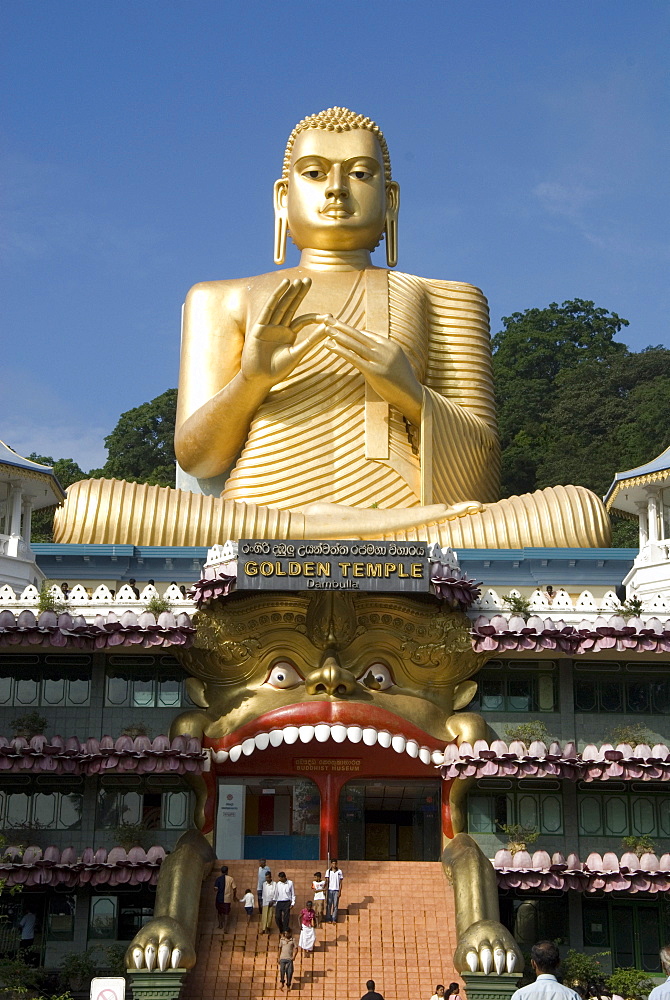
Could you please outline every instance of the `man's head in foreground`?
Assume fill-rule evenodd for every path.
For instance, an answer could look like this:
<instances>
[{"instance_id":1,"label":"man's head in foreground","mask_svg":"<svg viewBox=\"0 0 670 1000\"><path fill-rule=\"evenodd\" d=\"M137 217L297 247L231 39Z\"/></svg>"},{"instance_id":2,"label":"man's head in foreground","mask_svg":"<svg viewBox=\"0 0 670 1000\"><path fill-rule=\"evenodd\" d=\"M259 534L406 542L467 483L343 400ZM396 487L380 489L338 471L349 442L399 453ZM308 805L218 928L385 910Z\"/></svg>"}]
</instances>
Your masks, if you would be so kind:
<instances>
[{"instance_id":1,"label":"man's head in foreground","mask_svg":"<svg viewBox=\"0 0 670 1000\"><path fill-rule=\"evenodd\" d=\"M560 955L557 947L552 941L544 940L535 944L531 950L531 963L538 974L555 974L560 962Z\"/></svg>"}]
</instances>

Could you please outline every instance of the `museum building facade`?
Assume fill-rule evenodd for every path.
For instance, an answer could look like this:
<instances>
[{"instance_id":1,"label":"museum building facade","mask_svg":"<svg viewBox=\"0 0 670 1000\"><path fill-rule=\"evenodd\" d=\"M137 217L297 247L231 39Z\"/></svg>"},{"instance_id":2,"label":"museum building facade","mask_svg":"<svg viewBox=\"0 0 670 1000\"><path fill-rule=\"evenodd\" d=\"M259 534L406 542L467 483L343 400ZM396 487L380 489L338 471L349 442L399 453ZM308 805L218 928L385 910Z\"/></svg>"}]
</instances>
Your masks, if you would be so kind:
<instances>
[{"instance_id":1,"label":"museum building facade","mask_svg":"<svg viewBox=\"0 0 670 1000\"><path fill-rule=\"evenodd\" d=\"M661 477L652 502L627 499L640 516L640 549L573 549L467 550L432 558L433 606L468 608L473 649L482 656L476 691L461 707L482 714L490 729L487 740L427 746L406 727L401 735L374 713L355 722L286 726L277 734L245 730L239 743L174 731L174 719L200 704L186 667L196 628L196 606L246 602L232 551L212 561L206 549L101 545L31 545L42 575L67 586L52 585L50 611L32 584L19 593L8 585L0 588L0 812L5 841L1 870L7 886L22 885L22 893L3 897L2 953L17 949L16 917L29 906L38 914L36 946L46 967L55 967L67 952L128 943L151 914L160 864L200 808L219 857L435 862L450 821L447 803L453 782L467 782L468 829L497 870L502 918L525 950L538 936L559 939L563 945L594 952L610 951L612 964L658 971L657 951L670 932L670 800L666 792L670 775L670 610L667 518ZM361 681L381 689L387 682L381 660ZM646 496L657 468L629 477ZM273 665L278 691L290 678L291 663ZM388 629L409 627L395 618L390 595ZM636 604L634 596L652 573L653 581Z\"/></svg>"}]
</instances>

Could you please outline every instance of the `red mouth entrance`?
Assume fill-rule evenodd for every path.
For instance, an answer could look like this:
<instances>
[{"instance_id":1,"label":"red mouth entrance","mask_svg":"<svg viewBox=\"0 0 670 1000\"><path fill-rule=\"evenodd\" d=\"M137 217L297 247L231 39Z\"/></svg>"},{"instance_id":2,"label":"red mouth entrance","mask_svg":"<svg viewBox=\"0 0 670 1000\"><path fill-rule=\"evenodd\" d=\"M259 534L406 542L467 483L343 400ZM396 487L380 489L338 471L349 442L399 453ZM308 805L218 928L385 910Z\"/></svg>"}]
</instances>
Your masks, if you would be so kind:
<instances>
[{"instance_id":1,"label":"red mouth entrance","mask_svg":"<svg viewBox=\"0 0 670 1000\"><path fill-rule=\"evenodd\" d=\"M320 840L321 857L337 853L340 791L352 779L430 779L438 777L431 753L444 750L445 741L439 741L403 718L378 707L359 703L322 700L285 706L262 715L221 738L204 738L204 745L213 751L213 769L204 775L208 788L205 832L211 831L214 824L217 776L307 777L317 785L321 800ZM442 831L448 837L453 836L449 806L449 789L452 782L442 782Z\"/></svg>"}]
</instances>

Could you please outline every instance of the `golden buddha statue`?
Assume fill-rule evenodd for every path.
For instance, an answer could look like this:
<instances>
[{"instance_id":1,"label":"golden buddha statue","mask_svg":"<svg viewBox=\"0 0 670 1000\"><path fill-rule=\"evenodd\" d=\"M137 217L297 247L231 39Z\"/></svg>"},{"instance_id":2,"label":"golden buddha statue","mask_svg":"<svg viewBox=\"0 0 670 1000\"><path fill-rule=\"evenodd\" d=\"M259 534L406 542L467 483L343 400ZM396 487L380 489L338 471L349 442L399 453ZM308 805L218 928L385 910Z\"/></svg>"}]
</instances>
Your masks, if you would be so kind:
<instances>
[{"instance_id":1,"label":"golden buddha statue","mask_svg":"<svg viewBox=\"0 0 670 1000\"><path fill-rule=\"evenodd\" d=\"M187 489L175 490L110 480L89 480L70 486L67 505L57 513L55 535L60 542L100 542L151 545L205 545L242 537L326 537L425 538L456 547L590 546L609 545L609 521L600 500L582 487L560 487L498 501L499 451L491 367L487 303L481 292L469 284L421 278L373 266L369 254L385 238L388 267L397 264L399 195L383 134L372 120L337 107L301 120L288 139L282 176L275 184L275 263L283 264L288 234L302 253L298 267L245 279L200 283L190 290L185 303L175 448Z\"/></svg>"}]
</instances>

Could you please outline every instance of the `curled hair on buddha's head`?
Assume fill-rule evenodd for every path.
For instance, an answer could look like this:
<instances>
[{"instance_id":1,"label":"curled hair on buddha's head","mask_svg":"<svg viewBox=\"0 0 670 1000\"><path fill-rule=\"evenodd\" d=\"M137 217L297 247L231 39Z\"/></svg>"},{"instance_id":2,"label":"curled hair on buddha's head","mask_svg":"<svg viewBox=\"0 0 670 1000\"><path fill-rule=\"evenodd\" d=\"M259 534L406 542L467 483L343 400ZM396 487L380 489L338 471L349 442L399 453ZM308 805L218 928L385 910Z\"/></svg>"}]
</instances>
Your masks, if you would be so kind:
<instances>
[{"instance_id":1,"label":"curled hair on buddha's head","mask_svg":"<svg viewBox=\"0 0 670 1000\"><path fill-rule=\"evenodd\" d=\"M289 173L291 157L294 143L298 134L309 129L319 129L340 132L362 129L369 131L377 138L382 152L385 178L387 183L392 180L390 157L385 137L377 124L369 118L343 107L335 106L304 118L295 126L290 135L286 146L283 164L282 177L287 178Z\"/></svg>"}]
</instances>

